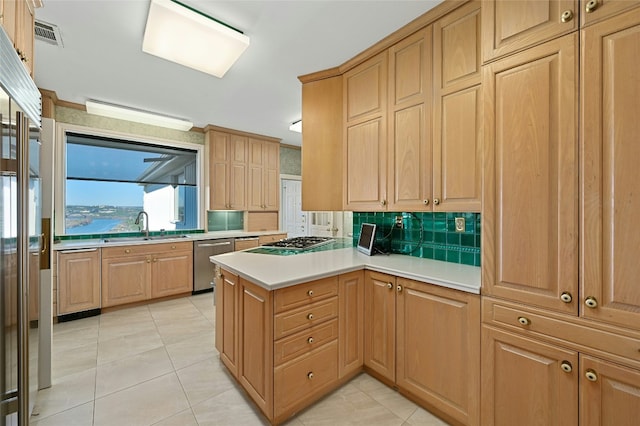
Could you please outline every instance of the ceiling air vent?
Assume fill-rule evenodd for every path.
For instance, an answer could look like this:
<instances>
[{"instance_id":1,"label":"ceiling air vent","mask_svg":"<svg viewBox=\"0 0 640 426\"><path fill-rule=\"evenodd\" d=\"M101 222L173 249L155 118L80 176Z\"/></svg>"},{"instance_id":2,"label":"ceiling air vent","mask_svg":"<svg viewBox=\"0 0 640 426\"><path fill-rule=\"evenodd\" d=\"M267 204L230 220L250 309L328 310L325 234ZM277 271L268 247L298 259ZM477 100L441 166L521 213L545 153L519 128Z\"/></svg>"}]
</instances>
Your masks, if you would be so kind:
<instances>
[{"instance_id":1,"label":"ceiling air vent","mask_svg":"<svg viewBox=\"0 0 640 426\"><path fill-rule=\"evenodd\" d=\"M35 35L35 39L57 46L63 47L62 39L58 27L55 25L51 24L41 21L36 20L34 28Z\"/></svg>"}]
</instances>

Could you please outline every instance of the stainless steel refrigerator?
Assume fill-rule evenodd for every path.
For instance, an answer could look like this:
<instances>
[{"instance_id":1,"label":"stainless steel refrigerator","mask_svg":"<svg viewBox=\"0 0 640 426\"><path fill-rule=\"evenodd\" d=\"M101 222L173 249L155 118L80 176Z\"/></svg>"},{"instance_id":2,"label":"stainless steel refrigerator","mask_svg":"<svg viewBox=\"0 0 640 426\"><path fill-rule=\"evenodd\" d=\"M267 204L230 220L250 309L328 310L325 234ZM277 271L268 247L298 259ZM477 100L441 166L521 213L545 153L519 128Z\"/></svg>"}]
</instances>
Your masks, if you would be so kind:
<instances>
[{"instance_id":1,"label":"stainless steel refrigerator","mask_svg":"<svg viewBox=\"0 0 640 426\"><path fill-rule=\"evenodd\" d=\"M19 58L4 30L0 29L0 129L2 141L0 148L0 326L0 425L28 425L30 414L36 399L38 372L38 351L40 316L39 285L41 245L41 225L40 142L41 98L38 90Z\"/></svg>"}]
</instances>

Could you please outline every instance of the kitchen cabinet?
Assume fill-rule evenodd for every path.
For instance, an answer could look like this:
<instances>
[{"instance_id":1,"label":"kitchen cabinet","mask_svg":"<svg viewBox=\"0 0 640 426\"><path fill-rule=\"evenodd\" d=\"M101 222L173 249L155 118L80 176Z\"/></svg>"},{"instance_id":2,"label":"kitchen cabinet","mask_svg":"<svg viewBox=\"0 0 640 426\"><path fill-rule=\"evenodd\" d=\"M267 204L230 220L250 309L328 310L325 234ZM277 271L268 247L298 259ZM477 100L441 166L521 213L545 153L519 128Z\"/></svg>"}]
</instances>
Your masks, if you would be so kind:
<instances>
[{"instance_id":1,"label":"kitchen cabinet","mask_svg":"<svg viewBox=\"0 0 640 426\"><path fill-rule=\"evenodd\" d=\"M455 10L434 22L433 27L433 115L432 187L432 205L434 211L463 211L480 212L481 208L483 101L481 84L481 35L480 2L473 1Z\"/></svg>"},{"instance_id":2,"label":"kitchen cabinet","mask_svg":"<svg viewBox=\"0 0 640 426\"><path fill-rule=\"evenodd\" d=\"M301 150L302 164L302 211L339 211L343 210L343 106L343 79L342 74L315 81L306 81L302 77L302 116L303 128L302 135L303 141Z\"/></svg>"},{"instance_id":3,"label":"kitchen cabinet","mask_svg":"<svg viewBox=\"0 0 640 426\"><path fill-rule=\"evenodd\" d=\"M479 425L480 407L480 307L479 296L366 270L365 275L365 303L364 364L367 369L392 386L397 386L400 392L420 401L436 413L449 420L470 425Z\"/></svg>"},{"instance_id":4,"label":"kitchen cabinet","mask_svg":"<svg viewBox=\"0 0 640 426\"><path fill-rule=\"evenodd\" d=\"M246 249L255 248L259 246L259 237L250 237L246 238L236 238L234 242L234 245L235 251L246 250Z\"/></svg>"},{"instance_id":5,"label":"kitchen cabinet","mask_svg":"<svg viewBox=\"0 0 640 426\"><path fill-rule=\"evenodd\" d=\"M2 25L13 44L19 57L32 76L33 74L34 50L34 16L36 4L33 0L2 0L0 3L0 17Z\"/></svg>"},{"instance_id":6,"label":"kitchen cabinet","mask_svg":"<svg viewBox=\"0 0 640 426\"><path fill-rule=\"evenodd\" d=\"M172 295L190 292L193 288L193 255L191 242L170 243L109 247L102 249L102 307L108 307Z\"/></svg>"},{"instance_id":7,"label":"kitchen cabinet","mask_svg":"<svg viewBox=\"0 0 640 426\"><path fill-rule=\"evenodd\" d=\"M483 62L487 62L561 36L577 30L579 25L578 12L578 0L547 0L525 1L511 1L493 0L491 1L482 1L482 16Z\"/></svg>"},{"instance_id":8,"label":"kitchen cabinet","mask_svg":"<svg viewBox=\"0 0 640 426\"><path fill-rule=\"evenodd\" d=\"M262 245L268 243L279 241L287 238L287 233L282 233L284 234L279 234L263 235L259 236L258 239L259 245Z\"/></svg>"},{"instance_id":9,"label":"kitchen cabinet","mask_svg":"<svg viewBox=\"0 0 640 426\"><path fill-rule=\"evenodd\" d=\"M640 202L636 195L640 190L637 170L640 154L636 140L639 131L638 116L640 109L640 87L637 76L640 53L640 9L636 9L587 27L582 32L581 81L582 85L581 120L581 224L580 303L581 313L585 318L640 330L640 295L637 284L640 266L631 248L640 246L640 234L624 225L640 220Z\"/></svg>"},{"instance_id":10,"label":"kitchen cabinet","mask_svg":"<svg viewBox=\"0 0 640 426\"><path fill-rule=\"evenodd\" d=\"M358 211L385 210L387 201L387 92L387 75L388 69L387 52L385 51L344 73L344 97L345 101L344 118L345 126L343 155L344 161L344 209Z\"/></svg>"},{"instance_id":11,"label":"kitchen cabinet","mask_svg":"<svg viewBox=\"0 0 640 426\"><path fill-rule=\"evenodd\" d=\"M482 221L482 272L483 294L497 296L576 315L578 308L578 162L577 117L578 113L577 32L548 42L489 64L483 68L483 88L485 103L484 138L484 191Z\"/></svg>"},{"instance_id":12,"label":"kitchen cabinet","mask_svg":"<svg viewBox=\"0 0 640 426\"><path fill-rule=\"evenodd\" d=\"M209 146L209 166L210 210L246 210L247 196L248 137L219 131L209 130L206 134Z\"/></svg>"},{"instance_id":13,"label":"kitchen cabinet","mask_svg":"<svg viewBox=\"0 0 640 426\"><path fill-rule=\"evenodd\" d=\"M57 276L57 315L62 315L101 308L100 248L91 249L71 250L57 251L57 258L58 271Z\"/></svg>"},{"instance_id":14,"label":"kitchen cabinet","mask_svg":"<svg viewBox=\"0 0 640 426\"><path fill-rule=\"evenodd\" d=\"M354 375L361 371L364 364L364 271L356 271L351 273L340 275L338 284L339 288L339 316L339 339L338 376L341 379Z\"/></svg>"},{"instance_id":15,"label":"kitchen cabinet","mask_svg":"<svg viewBox=\"0 0 640 426\"><path fill-rule=\"evenodd\" d=\"M580 0L581 25L584 26L592 24L601 21L626 10L640 6L640 1L636 0Z\"/></svg>"},{"instance_id":16,"label":"kitchen cabinet","mask_svg":"<svg viewBox=\"0 0 640 426\"><path fill-rule=\"evenodd\" d=\"M482 424L500 426L508 426L516 424L525 426L530 425L561 426L578 425L578 353L573 351L486 326L482 326L482 391L483 404Z\"/></svg>"},{"instance_id":17,"label":"kitchen cabinet","mask_svg":"<svg viewBox=\"0 0 640 426\"><path fill-rule=\"evenodd\" d=\"M238 378L239 334L239 282L239 277L226 270L222 269L217 277L216 290L216 347L220 354L220 358L223 363L229 370L234 377Z\"/></svg>"},{"instance_id":18,"label":"kitchen cabinet","mask_svg":"<svg viewBox=\"0 0 640 426\"><path fill-rule=\"evenodd\" d=\"M248 139L248 155L249 159L248 168L248 203L247 210L261 211L265 210L272 211L279 211L279 144L274 142L252 138Z\"/></svg>"}]
</instances>

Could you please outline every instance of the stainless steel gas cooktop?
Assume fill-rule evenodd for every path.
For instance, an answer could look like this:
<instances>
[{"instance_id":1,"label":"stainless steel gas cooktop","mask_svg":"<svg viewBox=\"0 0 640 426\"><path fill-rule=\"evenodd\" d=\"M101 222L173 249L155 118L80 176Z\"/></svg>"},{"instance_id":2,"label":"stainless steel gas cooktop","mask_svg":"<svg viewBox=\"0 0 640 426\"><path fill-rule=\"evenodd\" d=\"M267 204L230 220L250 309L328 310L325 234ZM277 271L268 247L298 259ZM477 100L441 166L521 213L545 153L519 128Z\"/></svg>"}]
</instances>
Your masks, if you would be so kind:
<instances>
[{"instance_id":1,"label":"stainless steel gas cooktop","mask_svg":"<svg viewBox=\"0 0 640 426\"><path fill-rule=\"evenodd\" d=\"M304 236L302 237L296 237L264 244L261 246L275 249L296 250L304 250L313 248L333 242L335 240L330 237Z\"/></svg>"}]
</instances>

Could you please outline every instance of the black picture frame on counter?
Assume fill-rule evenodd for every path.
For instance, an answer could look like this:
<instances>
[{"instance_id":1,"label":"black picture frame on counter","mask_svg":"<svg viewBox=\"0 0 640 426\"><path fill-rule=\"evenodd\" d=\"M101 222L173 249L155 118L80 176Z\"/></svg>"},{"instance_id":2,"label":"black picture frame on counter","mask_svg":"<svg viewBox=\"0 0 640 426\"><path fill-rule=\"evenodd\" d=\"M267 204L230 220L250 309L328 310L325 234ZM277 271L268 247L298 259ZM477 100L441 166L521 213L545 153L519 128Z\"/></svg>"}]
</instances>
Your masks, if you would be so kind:
<instances>
[{"instance_id":1,"label":"black picture frame on counter","mask_svg":"<svg viewBox=\"0 0 640 426\"><path fill-rule=\"evenodd\" d=\"M366 223L362 223L359 237L357 246L357 250L361 252L370 256L374 254L374 248L375 234L377 226L376 224Z\"/></svg>"}]
</instances>

